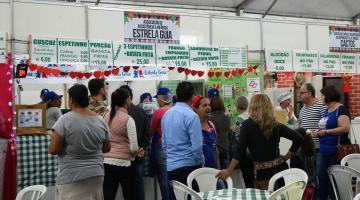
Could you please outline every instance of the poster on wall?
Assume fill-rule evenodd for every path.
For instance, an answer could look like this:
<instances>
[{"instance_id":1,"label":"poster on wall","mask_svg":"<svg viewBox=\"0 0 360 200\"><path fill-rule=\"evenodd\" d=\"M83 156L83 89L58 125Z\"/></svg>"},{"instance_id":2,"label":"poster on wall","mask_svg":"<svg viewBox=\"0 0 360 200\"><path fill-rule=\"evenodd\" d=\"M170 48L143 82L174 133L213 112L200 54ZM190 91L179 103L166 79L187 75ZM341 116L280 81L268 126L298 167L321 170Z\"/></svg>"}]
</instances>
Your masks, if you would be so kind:
<instances>
[{"instance_id":1,"label":"poster on wall","mask_svg":"<svg viewBox=\"0 0 360 200\"><path fill-rule=\"evenodd\" d=\"M191 67L202 68L213 68L220 67L220 51L219 47L209 46L189 46L190 52L190 63Z\"/></svg>"},{"instance_id":2,"label":"poster on wall","mask_svg":"<svg viewBox=\"0 0 360 200\"><path fill-rule=\"evenodd\" d=\"M289 72L293 71L292 62L292 51L288 50L266 50L266 70L269 71Z\"/></svg>"},{"instance_id":3,"label":"poster on wall","mask_svg":"<svg viewBox=\"0 0 360 200\"><path fill-rule=\"evenodd\" d=\"M89 63L89 41L87 40L74 40L62 39L58 39L58 49L57 53L58 59L58 64L71 64L84 65L88 65Z\"/></svg>"},{"instance_id":4,"label":"poster on wall","mask_svg":"<svg viewBox=\"0 0 360 200\"><path fill-rule=\"evenodd\" d=\"M0 63L7 63L6 56L6 34L4 34L0 33Z\"/></svg>"},{"instance_id":5,"label":"poster on wall","mask_svg":"<svg viewBox=\"0 0 360 200\"><path fill-rule=\"evenodd\" d=\"M329 26L329 48L330 52L338 52L351 53L355 53L360 52L360 28L355 26Z\"/></svg>"},{"instance_id":6,"label":"poster on wall","mask_svg":"<svg viewBox=\"0 0 360 200\"><path fill-rule=\"evenodd\" d=\"M128 42L128 43L113 42L114 48L114 65L119 66L156 66L156 61L155 44L153 43L132 43Z\"/></svg>"},{"instance_id":7,"label":"poster on wall","mask_svg":"<svg viewBox=\"0 0 360 200\"><path fill-rule=\"evenodd\" d=\"M247 91L250 92L259 92L261 91L260 78L258 77L254 77L256 78L247 78Z\"/></svg>"},{"instance_id":8,"label":"poster on wall","mask_svg":"<svg viewBox=\"0 0 360 200\"><path fill-rule=\"evenodd\" d=\"M43 64L45 65L57 63L57 47L58 41L57 39L43 38L34 38L32 39L31 50L31 59L32 63L37 64Z\"/></svg>"},{"instance_id":9,"label":"poster on wall","mask_svg":"<svg viewBox=\"0 0 360 200\"><path fill-rule=\"evenodd\" d=\"M319 56L319 71L322 72L339 72L340 70L340 54L332 53L321 53L320 51Z\"/></svg>"},{"instance_id":10,"label":"poster on wall","mask_svg":"<svg viewBox=\"0 0 360 200\"><path fill-rule=\"evenodd\" d=\"M158 43L157 45L156 43L157 66L165 66L184 67L189 67L189 47L186 45L166 44L162 44Z\"/></svg>"},{"instance_id":11,"label":"poster on wall","mask_svg":"<svg viewBox=\"0 0 360 200\"><path fill-rule=\"evenodd\" d=\"M356 54L341 54L340 70L341 72L350 73L356 73Z\"/></svg>"},{"instance_id":12,"label":"poster on wall","mask_svg":"<svg viewBox=\"0 0 360 200\"><path fill-rule=\"evenodd\" d=\"M152 13L130 12L124 12L124 38L126 42L138 42L153 43L157 43L180 44L180 15L158 14Z\"/></svg>"},{"instance_id":13,"label":"poster on wall","mask_svg":"<svg viewBox=\"0 0 360 200\"><path fill-rule=\"evenodd\" d=\"M230 68L246 68L247 64L247 49L246 47L238 48L230 48L222 47L220 48L221 64L219 64L223 67Z\"/></svg>"},{"instance_id":14,"label":"poster on wall","mask_svg":"<svg viewBox=\"0 0 360 200\"><path fill-rule=\"evenodd\" d=\"M296 72L313 72L318 70L318 64L319 66L318 59L318 52L312 51L293 51L293 70Z\"/></svg>"}]
</instances>

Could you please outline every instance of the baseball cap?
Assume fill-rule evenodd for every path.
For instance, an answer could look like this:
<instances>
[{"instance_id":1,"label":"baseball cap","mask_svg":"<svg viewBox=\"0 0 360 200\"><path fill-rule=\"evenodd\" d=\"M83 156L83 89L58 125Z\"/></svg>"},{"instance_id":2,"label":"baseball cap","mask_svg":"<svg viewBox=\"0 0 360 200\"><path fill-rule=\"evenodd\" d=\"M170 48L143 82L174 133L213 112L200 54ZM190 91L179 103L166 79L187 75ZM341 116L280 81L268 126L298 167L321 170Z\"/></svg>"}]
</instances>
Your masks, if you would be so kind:
<instances>
[{"instance_id":1,"label":"baseball cap","mask_svg":"<svg viewBox=\"0 0 360 200\"><path fill-rule=\"evenodd\" d=\"M280 103L286 100L291 99L292 96L291 93L287 92L285 92L281 94L277 97L277 101Z\"/></svg>"},{"instance_id":2,"label":"baseball cap","mask_svg":"<svg viewBox=\"0 0 360 200\"><path fill-rule=\"evenodd\" d=\"M219 96L219 91L217 89L213 88L212 88L208 90L208 96L209 98L217 96Z\"/></svg>"},{"instance_id":3,"label":"baseball cap","mask_svg":"<svg viewBox=\"0 0 360 200\"><path fill-rule=\"evenodd\" d=\"M49 90L45 88L41 90L40 95L40 96L44 96L45 94L49 92Z\"/></svg>"},{"instance_id":4,"label":"baseball cap","mask_svg":"<svg viewBox=\"0 0 360 200\"><path fill-rule=\"evenodd\" d=\"M51 91L45 94L45 100L44 98L45 102L46 102L50 100L53 100L60 99L64 96L63 95L59 95L54 92L55 91Z\"/></svg>"},{"instance_id":5,"label":"baseball cap","mask_svg":"<svg viewBox=\"0 0 360 200\"><path fill-rule=\"evenodd\" d=\"M141 93L140 99L140 103L143 103L144 101L147 102L152 102L152 97L150 93L143 93L142 95Z\"/></svg>"},{"instance_id":6,"label":"baseball cap","mask_svg":"<svg viewBox=\"0 0 360 200\"><path fill-rule=\"evenodd\" d=\"M198 102L204 97L202 96L194 96L192 105L193 109L195 109L197 104L198 104Z\"/></svg>"},{"instance_id":7,"label":"baseball cap","mask_svg":"<svg viewBox=\"0 0 360 200\"><path fill-rule=\"evenodd\" d=\"M158 89L157 94L153 97L157 98L158 95L170 95L170 90L169 89L165 87L162 87Z\"/></svg>"}]
</instances>

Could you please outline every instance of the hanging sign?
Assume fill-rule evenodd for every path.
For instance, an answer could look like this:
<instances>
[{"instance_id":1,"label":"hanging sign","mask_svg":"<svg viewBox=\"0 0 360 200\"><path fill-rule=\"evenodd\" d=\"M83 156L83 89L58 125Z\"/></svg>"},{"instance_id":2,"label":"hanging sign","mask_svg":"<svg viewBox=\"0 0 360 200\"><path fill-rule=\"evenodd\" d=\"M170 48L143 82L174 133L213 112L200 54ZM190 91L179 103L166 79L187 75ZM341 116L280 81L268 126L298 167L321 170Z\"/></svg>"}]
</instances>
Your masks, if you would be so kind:
<instances>
[{"instance_id":1,"label":"hanging sign","mask_svg":"<svg viewBox=\"0 0 360 200\"><path fill-rule=\"evenodd\" d=\"M212 68L221 67L220 62L220 50L218 47L214 47L208 46L209 47L199 46L189 46L190 52L190 63L191 67L205 68Z\"/></svg>"},{"instance_id":2,"label":"hanging sign","mask_svg":"<svg viewBox=\"0 0 360 200\"><path fill-rule=\"evenodd\" d=\"M46 64L44 65L57 63L57 39L43 38L34 38L32 39L31 52L31 59L32 63L39 64Z\"/></svg>"},{"instance_id":3,"label":"hanging sign","mask_svg":"<svg viewBox=\"0 0 360 200\"><path fill-rule=\"evenodd\" d=\"M155 57L156 56L155 49L155 44L151 43L125 43L113 42L114 46L114 65L129 66L156 66Z\"/></svg>"},{"instance_id":4,"label":"hanging sign","mask_svg":"<svg viewBox=\"0 0 360 200\"><path fill-rule=\"evenodd\" d=\"M356 73L356 54L341 54L340 70L341 72L350 73Z\"/></svg>"},{"instance_id":5,"label":"hanging sign","mask_svg":"<svg viewBox=\"0 0 360 200\"><path fill-rule=\"evenodd\" d=\"M58 64L71 64L84 65L88 65L89 63L89 41L87 40L76 40L58 39Z\"/></svg>"},{"instance_id":6,"label":"hanging sign","mask_svg":"<svg viewBox=\"0 0 360 200\"><path fill-rule=\"evenodd\" d=\"M292 64L292 51L284 50L266 50L266 55L267 71L274 71L285 72L289 72L293 71Z\"/></svg>"},{"instance_id":7,"label":"hanging sign","mask_svg":"<svg viewBox=\"0 0 360 200\"><path fill-rule=\"evenodd\" d=\"M6 35L4 34L0 34L0 63L7 63L6 56Z\"/></svg>"},{"instance_id":8,"label":"hanging sign","mask_svg":"<svg viewBox=\"0 0 360 200\"><path fill-rule=\"evenodd\" d=\"M329 26L329 48L330 52L342 52L353 53L360 52L360 27L352 26Z\"/></svg>"},{"instance_id":9,"label":"hanging sign","mask_svg":"<svg viewBox=\"0 0 360 200\"><path fill-rule=\"evenodd\" d=\"M310 51L293 51L293 68L295 72L312 72L317 71L319 63L318 62L318 52Z\"/></svg>"},{"instance_id":10,"label":"hanging sign","mask_svg":"<svg viewBox=\"0 0 360 200\"><path fill-rule=\"evenodd\" d=\"M221 65L222 67L231 68L246 68L247 66L247 51L246 47L240 48L228 48L222 47L221 49L220 47L221 57Z\"/></svg>"},{"instance_id":11,"label":"hanging sign","mask_svg":"<svg viewBox=\"0 0 360 200\"><path fill-rule=\"evenodd\" d=\"M121 70L118 76L111 76L106 79L110 81L115 80L129 81L144 80L167 80L168 78L168 70L167 68L149 67L140 67L136 69L130 69L129 71L125 72Z\"/></svg>"},{"instance_id":12,"label":"hanging sign","mask_svg":"<svg viewBox=\"0 0 360 200\"><path fill-rule=\"evenodd\" d=\"M321 53L320 51L319 56L319 71L322 72L339 72L340 68L340 54L332 53Z\"/></svg>"},{"instance_id":13,"label":"hanging sign","mask_svg":"<svg viewBox=\"0 0 360 200\"><path fill-rule=\"evenodd\" d=\"M190 60L189 52L189 48L187 45L163 44L158 43L157 45L156 43L157 66L164 66L185 67L189 67L189 58Z\"/></svg>"},{"instance_id":14,"label":"hanging sign","mask_svg":"<svg viewBox=\"0 0 360 200\"><path fill-rule=\"evenodd\" d=\"M113 66L113 47L112 42L104 41L89 41L90 57L90 65L105 66Z\"/></svg>"},{"instance_id":15,"label":"hanging sign","mask_svg":"<svg viewBox=\"0 0 360 200\"><path fill-rule=\"evenodd\" d=\"M128 12L124 12L124 37L126 42L132 42L165 43L180 44L180 16L178 15L159 14L149 13Z\"/></svg>"}]
</instances>

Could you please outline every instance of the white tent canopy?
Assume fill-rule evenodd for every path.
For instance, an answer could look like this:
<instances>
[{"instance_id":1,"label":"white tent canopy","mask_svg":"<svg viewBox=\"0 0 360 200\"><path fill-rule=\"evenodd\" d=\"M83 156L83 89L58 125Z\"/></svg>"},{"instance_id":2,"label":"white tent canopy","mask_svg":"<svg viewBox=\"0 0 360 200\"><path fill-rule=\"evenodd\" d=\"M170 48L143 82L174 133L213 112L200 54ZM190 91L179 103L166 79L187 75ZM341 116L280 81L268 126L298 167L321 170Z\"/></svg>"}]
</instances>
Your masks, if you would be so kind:
<instances>
[{"instance_id":1,"label":"white tent canopy","mask_svg":"<svg viewBox=\"0 0 360 200\"><path fill-rule=\"evenodd\" d=\"M131 5L138 5L159 7L186 8L192 9L196 8L205 10L224 11L240 13L257 14L261 14L264 18L267 15L294 17L319 19L340 20L351 21L360 18L360 0L195 0L140 0L136 1L120 0L75 0L78 2L92 2L99 5L106 4ZM67 0L72 1L74 0Z\"/></svg>"}]
</instances>

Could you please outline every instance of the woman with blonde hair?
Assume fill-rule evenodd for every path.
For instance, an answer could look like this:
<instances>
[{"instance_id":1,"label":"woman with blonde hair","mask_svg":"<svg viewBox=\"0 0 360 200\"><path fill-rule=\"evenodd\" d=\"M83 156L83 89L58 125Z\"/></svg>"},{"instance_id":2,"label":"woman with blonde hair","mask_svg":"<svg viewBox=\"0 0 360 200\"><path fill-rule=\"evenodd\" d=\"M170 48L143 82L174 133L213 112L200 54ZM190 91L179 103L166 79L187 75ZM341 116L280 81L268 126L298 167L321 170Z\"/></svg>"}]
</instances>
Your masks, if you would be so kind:
<instances>
[{"instance_id":1,"label":"woman with blonde hair","mask_svg":"<svg viewBox=\"0 0 360 200\"><path fill-rule=\"evenodd\" d=\"M243 157L247 148L248 148L253 159L255 175L255 188L262 189L267 189L269 180L272 176L286 167L285 161L291 157L297 150L303 141L303 137L288 127L277 122L274 115L274 109L270 100L269 97L264 94L256 94L251 99L249 109L249 118L243 122L237 140L236 146L234 149L232 161L227 169L218 173L217 177L224 179L230 176L233 171ZM279 147L280 137L286 138L292 141L292 145L285 156L279 155Z\"/></svg>"}]
</instances>

